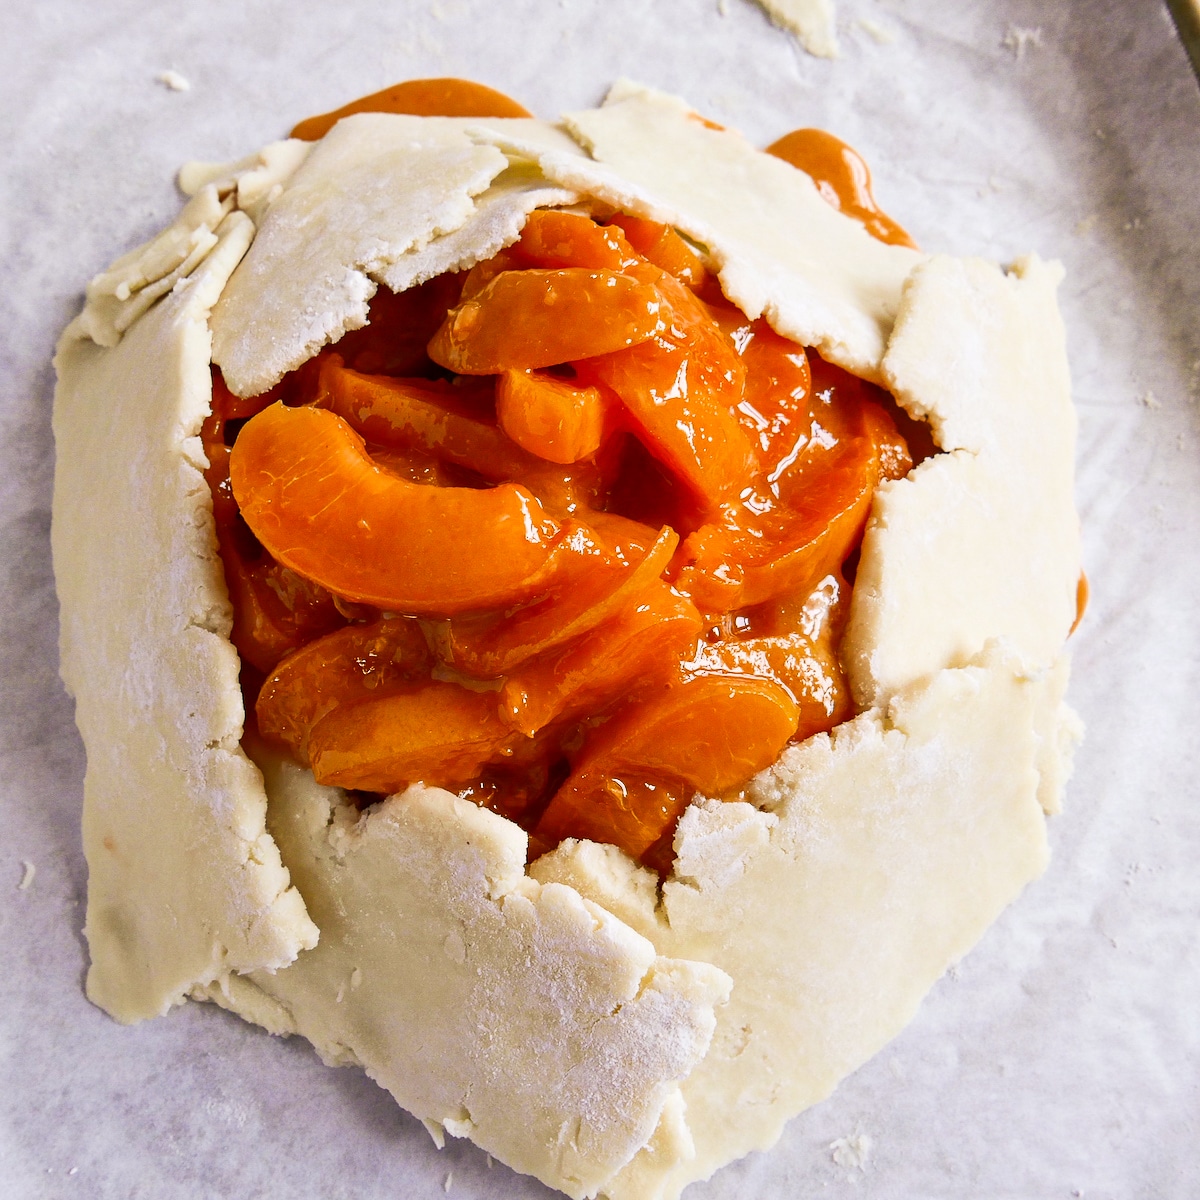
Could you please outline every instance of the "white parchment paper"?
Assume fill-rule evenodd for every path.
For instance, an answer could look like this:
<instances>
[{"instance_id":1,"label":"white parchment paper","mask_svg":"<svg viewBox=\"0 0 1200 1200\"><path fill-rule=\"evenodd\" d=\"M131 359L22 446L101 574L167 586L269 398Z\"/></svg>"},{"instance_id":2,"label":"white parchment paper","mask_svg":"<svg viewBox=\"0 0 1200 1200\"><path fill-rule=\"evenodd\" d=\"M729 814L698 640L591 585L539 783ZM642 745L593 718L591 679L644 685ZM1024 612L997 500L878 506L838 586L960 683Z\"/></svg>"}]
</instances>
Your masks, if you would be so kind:
<instances>
[{"instance_id":1,"label":"white parchment paper","mask_svg":"<svg viewBox=\"0 0 1200 1200\"><path fill-rule=\"evenodd\" d=\"M1054 862L966 960L935 988L912 1027L823 1104L794 1121L773 1153L754 1155L687 1193L695 1200L735 1197L1192 1197L1200 1194L1200 239L1200 92L1158 0L840 0L840 61L811 59L745 0L265 0L45 0L10 11L0 49L0 771L0 1196L25 1198L540 1197L551 1194L459 1142L438 1153L422 1128L358 1071L325 1069L304 1042L276 1040L211 1007L190 1005L164 1019L123 1029L82 996L84 867L77 831L84 757L56 671L56 610L49 560L51 348L92 274L166 223L180 205L171 180L183 159L235 157L285 133L294 121L406 77L465 74L506 90L543 116L595 103L622 73L677 93L764 144L797 125L824 125L856 145L873 165L879 199L926 248L1009 259L1031 249L1066 262L1065 308L1081 426L1078 488L1093 601L1076 641L1072 699L1090 726L1063 814L1051 823ZM170 69L191 87L174 91L156 77Z\"/></svg>"}]
</instances>

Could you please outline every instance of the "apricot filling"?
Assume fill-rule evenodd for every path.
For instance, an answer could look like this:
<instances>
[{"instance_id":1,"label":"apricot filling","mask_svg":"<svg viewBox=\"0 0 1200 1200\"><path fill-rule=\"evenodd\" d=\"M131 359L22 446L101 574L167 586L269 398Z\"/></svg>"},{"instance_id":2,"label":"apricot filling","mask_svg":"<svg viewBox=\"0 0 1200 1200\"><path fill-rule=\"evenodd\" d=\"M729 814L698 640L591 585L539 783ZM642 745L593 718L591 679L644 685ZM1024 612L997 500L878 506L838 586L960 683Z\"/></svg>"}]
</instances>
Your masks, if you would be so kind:
<instances>
[{"instance_id":1,"label":"apricot filling","mask_svg":"<svg viewBox=\"0 0 1200 1200\"><path fill-rule=\"evenodd\" d=\"M415 781L446 787L516 820L529 831L534 856L571 836L612 843L661 872L670 868L673 827L695 793L731 798L790 743L831 728L854 712L837 652L849 594L848 573L878 484L906 474L913 462L887 396L745 316L724 299L697 252L672 228L622 214L603 222L573 212L534 211L517 243L482 264L395 296L380 290L368 322L258 398L233 397L214 368L213 412L202 428L219 545L234 608L233 642L248 665L242 680L260 732L311 767L318 782L387 795Z\"/></svg>"}]
</instances>

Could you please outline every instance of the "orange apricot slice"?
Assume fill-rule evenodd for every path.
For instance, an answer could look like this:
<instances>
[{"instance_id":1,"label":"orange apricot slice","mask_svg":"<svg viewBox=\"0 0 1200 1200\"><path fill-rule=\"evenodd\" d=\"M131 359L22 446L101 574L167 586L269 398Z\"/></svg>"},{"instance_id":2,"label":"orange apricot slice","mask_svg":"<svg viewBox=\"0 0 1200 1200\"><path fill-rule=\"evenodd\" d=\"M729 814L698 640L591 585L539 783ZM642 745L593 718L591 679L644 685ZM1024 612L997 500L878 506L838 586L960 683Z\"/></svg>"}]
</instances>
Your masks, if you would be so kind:
<instances>
[{"instance_id":1,"label":"orange apricot slice","mask_svg":"<svg viewBox=\"0 0 1200 1200\"><path fill-rule=\"evenodd\" d=\"M595 387L579 386L545 373L508 370L500 375L496 389L496 409L499 425L513 442L542 459L561 464L570 464L593 455L601 444L605 429L606 406L600 390Z\"/></svg>"},{"instance_id":2,"label":"orange apricot slice","mask_svg":"<svg viewBox=\"0 0 1200 1200\"><path fill-rule=\"evenodd\" d=\"M231 455L230 468L234 495L250 528L274 557L303 576L345 598L399 613L451 613L511 604L536 593L544 578L558 527L526 489L506 483L491 489L427 487L409 482L371 462L360 436L336 413L311 407L289 408L280 403L265 409L242 428Z\"/></svg>"},{"instance_id":3,"label":"orange apricot slice","mask_svg":"<svg viewBox=\"0 0 1200 1200\"><path fill-rule=\"evenodd\" d=\"M640 255L656 266L668 272L695 291L701 290L709 282L709 273L697 252L670 226L651 220L625 214L618 214L611 218L610 226L617 226L622 230L629 245Z\"/></svg>"},{"instance_id":4,"label":"orange apricot slice","mask_svg":"<svg viewBox=\"0 0 1200 1200\"><path fill-rule=\"evenodd\" d=\"M309 735L308 748L314 776L319 783L391 794L411 783L421 781L431 785L455 788L476 778L486 762L498 753L512 734L498 717L494 693L472 691L453 683L433 682L417 688L380 697L369 697L335 707L316 722Z\"/></svg>"},{"instance_id":5,"label":"orange apricot slice","mask_svg":"<svg viewBox=\"0 0 1200 1200\"><path fill-rule=\"evenodd\" d=\"M328 407L352 426L369 444L422 450L445 462L468 469L492 482L511 480L538 468L539 463L504 434L489 414L492 389L490 381L479 381L484 387L468 390L441 380L408 379L365 375L344 367L336 354L330 354L323 363L320 376L322 392Z\"/></svg>"},{"instance_id":6,"label":"orange apricot slice","mask_svg":"<svg viewBox=\"0 0 1200 1200\"><path fill-rule=\"evenodd\" d=\"M632 769L613 770L612 774L601 769L576 773L557 791L534 829L531 844L547 850L569 837L616 845L636 860L647 863L652 850L673 828L691 800L694 790L679 781Z\"/></svg>"},{"instance_id":7,"label":"orange apricot slice","mask_svg":"<svg viewBox=\"0 0 1200 1200\"><path fill-rule=\"evenodd\" d=\"M244 543L254 539L240 536L235 528L218 529L218 547L234 613L230 638L241 659L261 671L269 671L284 657L313 638L324 634L344 623L329 592L279 563L257 547L257 555L248 554Z\"/></svg>"},{"instance_id":8,"label":"orange apricot slice","mask_svg":"<svg viewBox=\"0 0 1200 1200\"><path fill-rule=\"evenodd\" d=\"M266 737L285 743L302 763L307 763L309 734L316 722L338 705L404 688L429 678L432 658L418 624L409 618L381 618L370 623L350 625L312 641L287 656L270 673L260 689L255 707L259 731Z\"/></svg>"},{"instance_id":9,"label":"orange apricot slice","mask_svg":"<svg viewBox=\"0 0 1200 1200\"><path fill-rule=\"evenodd\" d=\"M555 270L532 269L500 272L483 289L451 310L428 346L429 356L440 365L463 375L494 374L507 370L545 367L608 353L646 341L658 328L660 297L655 287L614 271L567 268Z\"/></svg>"},{"instance_id":10,"label":"orange apricot slice","mask_svg":"<svg viewBox=\"0 0 1200 1200\"><path fill-rule=\"evenodd\" d=\"M209 414L202 423L200 434L202 446L209 463L203 472L212 494L214 508L213 515L219 529L235 520L238 512L229 481L229 460L233 439L231 422L248 419L274 401L270 396L237 397L229 390L219 369L213 367L211 372L212 394Z\"/></svg>"},{"instance_id":11,"label":"orange apricot slice","mask_svg":"<svg viewBox=\"0 0 1200 1200\"><path fill-rule=\"evenodd\" d=\"M804 507L789 508L779 504L760 514L745 506L729 509L722 524L707 524L687 537L676 563L675 585L704 609L719 612L759 604L785 592L809 592L821 578L840 566L856 544L866 522L878 474L878 461L873 444L864 437L831 449L822 470L812 473L800 495Z\"/></svg>"},{"instance_id":12,"label":"orange apricot slice","mask_svg":"<svg viewBox=\"0 0 1200 1200\"><path fill-rule=\"evenodd\" d=\"M429 486L449 487L463 485L463 480L459 474L436 457L419 448L411 447L391 447L373 444L368 446L368 453L376 465L411 482Z\"/></svg>"},{"instance_id":13,"label":"orange apricot slice","mask_svg":"<svg viewBox=\"0 0 1200 1200\"><path fill-rule=\"evenodd\" d=\"M204 474L212 496L218 548L233 609L233 622L230 637L242 660L260 671L270 670L284 655L344 622L328 592L271 559L242 521L229 479L229 465L234 421L244 421L272 402L269 396L237 398L228 390L219 371L213 369L212 411L202 424L201 439L208 462Z\"/></svg>"},{"instance_id":14,"label":"orange apricot slice","mask_svg":"<svg viewBox=\"0 0 1200 1200\"><path fill-rule=\"evenodd\" d=\"M523 260L522 265L546 268L574 267L620 271L638 260L619 226L601 226L587 216L554 210L535 210L529 217L514 248L516 257Z\"/></svg>"},{"instance_id":15,"label":"orange apricot slice","mask_svg":"<svg viewBox=\"0 0 1200 1200\"><path fill-rule=\"evenodd\" d=\"M464 302L477 296L501 273L526 268L529 264L519 255L514 245L501 250L491 258L478 263L468 271L462 282L459 303Z\"/></svg>"},{"instance_id":16,"label":"orange apricot slice","mask_svg":"<svg viewBox=\"0 0 1200 1200\"><path fill-rule=\"evenodd\" d=\"M778 683L760 678L701 674L669 687L655 697L628 705L591 736L574 771L552 799L535 831L541 841L553 844L569 836L615 843L635 857L641 857L665 832L693 791L715 796L738 787L775 760L797 728L799 713L796 703ZM669 781L664 793L645 785L652 779Z\"/></svg>"},{"instance_id":17,"label":"orange apricot slice","mask_svg":"<svg viewBox=\"0 0 1200 1200\"><path fill-rule=\"evenodd\" d=\"M850 435L827 449L817 444L774 490L777 498L772 504L753 493L738 504L725 506L721 521L703 526L687 537L673 566L675 584L704 609L719 612L760 604L786 592L806 594L825 576L840 567L859 541L868 516L876 487L883 478L900 478L913 466L904 441L888 413L872 400L859 398L852 404L843 400L838 418Z\"/></svg>"},{"instance_id":18,"label":"orange apricot slice","mask_svg":"<svg viewBox=\"0 0 1200 1200\"><path fill-rule=\"evenodd\" d=\"M898 430L895 422L891 416L882 406L867 400L861 407L860 418L864 432L874 445L880 478L894 480L902 478L912 470L913 459L905 440Z\"/></svg>"},{"instance_id":19,"label":"orange apricot slice","mask_svg":"<svg viewBox=\"0 0 1200 1200\"><path fill-rule=\"evenodd\" d=\"M597 731L594 742L585 748L580 764L586 768L604 764L637 767L688 783L694 790L715 796L736 788L776 759L795 731L798 719L797 705L780 684L760 678L699 674L665 690L660 696L630 706Z\"/></svg>"},{"instance_id":20,"label":"orange apricot slice","mask_svg":"<svg viewBox=\"0 0 1200 1200\"><path fill-rule=\"evenodd\" d=\"M536 496L543 509L564 525L587 516L589 523L596 514L593 507L603 499L603 480L601 471L592 459L570 464L557 464L534 458L535 465L515 476L513 481L520 483ZM651 531L652 542L656 529Z\"/></svg>"},{"instance_id":21,"label":"orange apricot slice","mask_svg":"<svg viewBox=\"0 0 1200 1200\"><path fill-rule=\"evenodd\" d=\"M639 564L633 567L611 557L588 534L586 529L578 528L566 539L573 553L560 556L554 576L546 592L524 608L511 612L448 620L430 628L438 656L457 669L484 679L504 675L525 661L585 634L625 607L662 575L678 545L678 534L665 527Z\"/></svg>"},{"instance_id":22,"label":"orange apricot slice","mask_svg":"<svg viewBox=\"0 0 1200 1200\"><path fill-rule=\"evenodd\" d=\"M500 693L500 716L511 727L529 737L555 720L571 719L600 712L650 680L665 678L698 638L703 623L693 604L657 579L629 607L554 653L537 657L508 674Z\"/></svg>"},{"instance_id":23,"label":"orange apricot slice","mask_svg":"<svg viewBox=\"0 0 1200 1200\"><path fill-rule=\"evenodd\" d=\"M853 706L845 676L831 646L812 641L798 631L783 635L724 640L713 643L701 642L695 654L684 666L686 671L751 676L774 680L785 688L798 707L798 723L793 739L803 740L819 732L826 732L853 714Z\"/></svg>"},{"instance_id":24,"label":"orange apricot slice","mask_svg":"<svg viewBox=\"0 0 1200 1200\"><path fill-rule=\"evenodd\" d=\"M711 319L680 283L659 272L658 288L663 296L663 322L654 339L577 365L584 380L601 382L619 398L646 448L684 482L705 513L713 513L724 500L739 493L750 481L754 465L753 449L731 408L740 401L744 385L744 366Z\"/></svg>"},{"instance_id":25,"label":"orange apricot slice","mask_svg":"<svg viewBox=\"0 0 1200 1200\"><path fill-rule=\"evenodd\" d=\"M602 511L590 511L586 514L588 524L598 541L611 553L626 562L639 562L658 538L659 531L655 526L614 513Z\"/></svg>"},{"instance_id":26,"label":"orange apricot slice","mask_svg":"<svg viewBox=\"0 0 1200 1200\"><path fill-rule=\"evenodd\" d=\"M812 393L812 376L804 348L776 333L762 318L752 322L743 322L731 335L746 369L746 387L735 411L755 447L760 471L768 488L777 496L780 479L795 466L809 443L811 433L810 404Z\"/></svg>"}]
</instances>

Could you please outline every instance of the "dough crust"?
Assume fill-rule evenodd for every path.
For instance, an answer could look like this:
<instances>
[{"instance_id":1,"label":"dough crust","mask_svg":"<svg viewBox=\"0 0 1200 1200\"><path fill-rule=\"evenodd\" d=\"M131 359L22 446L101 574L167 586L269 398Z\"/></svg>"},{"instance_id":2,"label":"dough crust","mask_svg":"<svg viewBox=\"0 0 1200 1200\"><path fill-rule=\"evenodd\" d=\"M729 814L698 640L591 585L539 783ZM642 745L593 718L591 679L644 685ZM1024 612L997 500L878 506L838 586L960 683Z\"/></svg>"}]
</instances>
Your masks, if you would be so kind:
<instances>
[{"instance_id":1,"label":"dough crust","mask_svg":"<svg viewBox=\"0 0 1200 1200\"><path fill-rule=\"evenodd\" d=\"M351 116L314 147L284 141L235 164L185 167L180 182L195 195L171 229L97 278L60 347L53 544L62 606L62 667L88 751L84 825L89 868L90 997L124 1021L156 1014L190 994L220 1003L280 1034L303 1033L327 1061L360 1063L435 1133L471 1137L495 1156L574 1196L669 1200L734 1157L774 1143L787 1119L822 1097L904 1026L927 990L1046 863L1044 811L1056 811L1080 727L1062 700L1080 546L1071 490L1074 433L1054 267L1026 259L1011 270L880 245L822 201L808 177L727 132L705 128L682 101L623 82L600 110L548 123ZM360 817L340 793L258 747L259 771L240 748L242 704L197 432L210 402L210 357L239 394L257 393L364 319L377 283L402 288L486 257L515 240L529 210L553 203L667 219L703 247L738 305L866 378L883 381L912 415L927 418L943 451L877 494L854 589L847 664L863 715L786 753L736 804L699 799L678 825L675 870L658 895L655 878L614 848L572 840L524 871L525 833L495 814L419 785Z\"/></svg>"},{"instance_id":2,"label":"dough crust","mask_svg":"<svg viewBox=\"0 0 1200 1200\"><path fill-rule=\"evenodd\" d=\"M89 997L119 1019L130 1022L165 1012L193 988L232 973L285 966L319 936L266 828L266 801L259 774L240 747L243 718L237 656L228 640L231 614L217 551L198 432L211 403L208 314L254 233L249 218L234 213L201 268L133 324L115 349L103 349L70 330L60 346L54 420L57 456L51 542L59 597L62 677L76 701L76 720L88 751L82 838L90 872L86 933L92 958L87 984Z\"/></svg>"},{"instance_id":3,"label":"dough crust","mask_svg":"<svg viewBox=\"0 0 1200 1200\"><path fill-rule=\"evenodd\" d=\"M777 26L794 34L806 51L816 56L834 59L838 56L834 5L832 0L756 0L759 5Z\"/></svg>"},{"instance_id":4,"label":"dough crust","mask_svg":"<svg viewBox=\"0 0 1200 1200\"><path fill-rule=\"evenodd\" d=\"M913 415L927 417L943 453L924 462L911 476L881 486L864 539L843 655L858 703L879 704L910 682L973 658L990 638L1007 637L1030 671L1046 670L1056 659L1075 619L1081 546L1072 492L1076 421L1069 395L1064 332L1054 296L1062 269L1028 257L1005 275L995 264L940 256L920 264L907 280L899 316L883 364L883 374L896 399Z\"/></svg>"},{"instance_id":5,"label":"dough crust","mask_svg":"<svg viewBox=\"0 0 1200 1200\"><path fill-rule=\"evenodd\" d=\"M414 786L361 818L339 790L319 786L307 769L256 749L271 799L269 826L323 935L321 944L283 972L256 972L249 977L263 993L279 1002L328 1063L358 1062L411 1113L578 1197L595 1194L651 1138L666 1104L708 1048L715 1023L713 1008L728 998L731 980L716 966L661 957L649 941L567 885L537 882L525 874L526 834L509 821L439 789Z\"/></svg>"}]
</instances>

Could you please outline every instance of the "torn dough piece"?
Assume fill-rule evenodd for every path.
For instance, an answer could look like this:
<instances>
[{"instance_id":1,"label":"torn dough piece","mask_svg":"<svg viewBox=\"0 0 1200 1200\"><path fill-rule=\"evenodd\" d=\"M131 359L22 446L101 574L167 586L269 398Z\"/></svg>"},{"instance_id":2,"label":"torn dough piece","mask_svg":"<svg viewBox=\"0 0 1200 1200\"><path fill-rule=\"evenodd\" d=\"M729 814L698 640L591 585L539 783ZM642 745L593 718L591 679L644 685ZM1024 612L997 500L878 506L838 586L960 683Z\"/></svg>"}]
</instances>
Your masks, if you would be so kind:
<instances>
[{"instance_id":1,"label":"torn dough piece","mask_svg":"<svg viewBox=\"0 0 1200 1200\"><path fill-rule=\"evenodd\" d=\"M880 703L909 682L972 659L990 638L1007 637L1031 671L1047 669L1055 660L1074 622L1081 555L1079 527L1072 497L1076 419L1069 397L1064 331L1054 296L1062 270L1033 258L1020 261L1007 276L992 263L937 257L918 266L906 283L900 314L882 367L895 398L915 416L928 418L943 454L926 461L908 477L881 486L863 542L843 655L857 701L863 706Z\"/></svg>"},{"instance_id":2,"label":"torn dough piece","mask_svg":"<svg viewBox=\"0 0 1200 1200\"><path fill-rule=\"evenodd\" d=\"M903 281L924 256L906 247L883 244L823 200L810 177L781 160L758 151L738 132L708 128L682 100L624 80L615 85L601 108L568 114L564 123L595 161L549 149L535 156L547 176L623 210L670 222L706 248L718 270L723 292L751 318L765 315L775 330L804 345L816 347L825 358L862 377L881 382L880 362L896 315ZM516 149L521 143L510 139L504 148Z\"/></svg>"},{"instance_id":3,"label":"torn dough piece","mask_svg":"<svg viewBox=\"0 0 1200 1200\"><path fill-rule=\"evenodd\" d=\"M537 208L571 205L579 198L576 192L550 184L533 164L517 160L496 177L486 192L476 198L474 210L468 220L458 229L434 240L417 252L408 254L379 272L379 281L395 292L400 292L443 273L468 269L516 241L529 214Z\"/></svg>"},{"instance_id":4,"label":"torn dough piece","mask_svg":"<svg viewBox=\"0 0 1200 1200\"><path fill-rule=\"evenodd\" d=\"M211 402L209 312L253 235L249 218L235 213L228 230L196 274L132 326L116 349L107 350L68 331L59 349L54 425L57 455L51 544L61 611L60 646L63 680L76 699L76 720L89 754L84 790L83 840L89 868L87 935L92 959L87 988L90 998L123 1022L162 1014L195 987L233 972L284 966L319 936L265 826L266 807L259 774L240 748L243 714L236 653L228 641L231 613L215 543L198 433Z\"/></svg>"},{"instance_id":5,"label":"torn dough piece","mask_svg":"<svg viewBox=\"0 0 1200 1200\"><path fill-rule=\"evenodd\" d=\"M304 1032L330 1062L359 1062L434 1128L473 1137L499 1157L574 1195L665 1199L750 1148L771 1145L788 1117L818 1099L903 1025L926 990L1045 863L1043 811L1055 810L1079 727L1064 704L1063 603L1078 575L1077 532L1069 485L1073 430L1051 269L1030 260L1006 278L995 268L880 246L822 202L807 177L727 132L706 129L683 102L624 83L598 113L572 115L563 130L534 121L445 121L363 114L342 122L312 150L285 149L185 177L207 196L180 227L219 231L206 252L181 256L178 233L125 261L131 294L176 273L159 300L127 323L76 321L60 346L54 546L63 615L63 667L89 753L84 825L89 867L90 996L126 1021L161 1011L189 994L214 1000L279 1033ZM269 790L240 750L241 702L196 433L209 401L207 314L214 304L215 358L243 394L259 390L362 319L377 281L402 285L486 256L515 237L530 208L570 198L600 212L617 208L668 221L705 246L730 296L864 377L886 381L912 415L925 416L947 451L877 497L859 571L852 641L855 688L870 711L833 733L791 750L735 804L700 801L681 820L662 907L651 876L613 848L570 841L522 873L523 832L436 790L416 789L358 820L339 796L294 767L263 760ZM578 1065L549 1089L503 981L520 961L555 1004L545 1017L559 1032L543 1055ZM1010 568L1019 536L1036 538L1043 580L991 606L983 593ZM468 989L487 1021L482 1042L431 997L439 987ZM980 502L949 505L930 549L920 517L950 490L986 486ZM503 1097L532 1094L537 1120L507 1122ZM438 963L437 977L412 972L394 945ZM391 204L411 177L429 205ZM433 862L409 855L410 840L438 849ZM943 349L950 335L968 350L951 366ZM146 796L163 816L146 837ZM973 573L966 591L955 592L954 571ZM1041 497L1034 530L1025 495ZM1048 428L1034 446L1028 423Z\"/></svg>"},{"instance_id":6,"label":"torn dough piece","mask_svg":"<svg viewBox=\"0 0 1200 1200\"><path fill-rule=\"evenodd\" d=\"M292 139L270 144L256 154L231 164L191 163L179 171L179 189L192 198L168 228L145 245L128 252L88 284L84 309L69 327L69 336L87 338L104 347L116 346L124 332L155 302L194 273L230 230L238 226L240 239L251 233L246 217L256 226L311 148L307 143Z\"/></svg>"},{"instance_id":7,"label":"torn dough piece","mask_svg":"<svg viewBox=\"0 0 1200 1200\"><path fill-rule=\"evenodd\" d=\"M755 0L775 25L794 34L804 48L812 55L827 58L836 58L838 54L833 0Z\"/></svg>"},{"instance_id":8,"label":"torn dough piece","mask_svg":"<svg viewBox=\"0 0 1200 1200\"><path fill-rule=\"evenodd\" d=\"M73 336L90 339L99 346L114 347L124 333L150 306L198 268L220 241L225 220L234 212L235 200L212 184L200 188L169 228L148 243L129 252L91 280L87 288L85 308L69 328ZM244 222L246 217L238 213L233 223Z\"/></svg>"},{"instance_id":9,"label":"torn dough piece","mask_svg":"<svg viewBox=\"0 0 1200 1200\"><path fill-rule=\"evenodd\" d=\"M286 970L249 976L256 986L283 1006L328 1062L358 1062L412 1114L472 1140L505 1162L576 1196L593 1195L648 1142L682 1079L704 1055L714 1028L713 1007L728 998L729 977L709 964L662 958L647 940L567 886L538 883L525 875L526 835L509 821L444 791L415 786L361 817L339 790L319 786L308 770L258 751L271 800L270 828L322 933L322 943Z\"/></svg>"},{"instance_id":10,"label":"torn dough piece","mask_svg":"<svg viewBox=\"0 0 1200 1200\"><path fill-rule=\"evenodd\" d=\"M312 151L264 219L263 234L223 294L213 314L213 360L220 365L232 390L244 396L260 393L347 330L363 326L376 284L372 277L407 252L461 226L473 212L473 199L507 166L504 156L490 147L477 146L452 130L428 128L421 119L361 114L340 121ZM306 258L304 278L282 292L271 285L270 262ZM299 339L295 335L297 313L303 318ZM395 187L396 175L403 175L403 186Z\"/></svg>"},{"instance_id":11,"label":"torn dough piece","mask_svg":"<svg viewBox=\"0 0 1200 1200\"><path fill-rule=\"evenodd\" d=\"M257 153L232 163L212 163L194 162L186 164L180 170L177 181L180 189L185 195L194 196L209 184L215 185L219 194L235 193L237 207L259 225L271 203L282 194L284 186L307 157L313 145L294 138L268 144Z\"/></svg>"}]
</instances>

